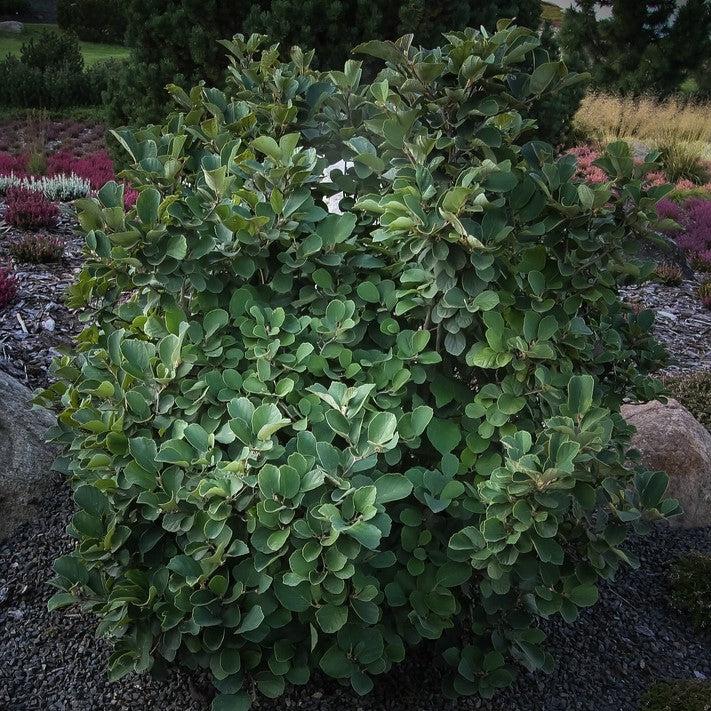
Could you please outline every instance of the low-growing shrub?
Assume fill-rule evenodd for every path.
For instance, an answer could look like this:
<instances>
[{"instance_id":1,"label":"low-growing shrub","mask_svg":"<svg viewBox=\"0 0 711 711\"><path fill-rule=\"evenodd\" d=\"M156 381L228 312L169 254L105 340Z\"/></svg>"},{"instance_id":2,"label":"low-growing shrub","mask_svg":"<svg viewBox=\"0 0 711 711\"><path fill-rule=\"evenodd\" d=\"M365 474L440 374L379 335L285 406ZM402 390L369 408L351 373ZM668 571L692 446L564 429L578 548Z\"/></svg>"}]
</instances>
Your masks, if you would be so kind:
<instances>
[{"instance_id":1,"label":"low-growing shrub","mask_svg":"<svg viewBox=\"0 0 711 711\"><path fill-rule=\"evenodd\" d=\"M16 57L9 55L0 62L0 71L4 80L0 83L0 106L15 107L30 107L56 109L71 106L79 106L96 103L99 99L86 81L83 73L78 74L64 64L52 69L40 69L26 65Z\"/></svg>"},{"instance_id":2,"label":"low-growing shrub","mask_svg":"<svg viewBox=\"0 0 711 711\"><path fill-rule=\"evenodd\" d=\"M693 253L689 261L693 269L700 272L711 273L711 249L699 251Z\"/></svg>"},{"instance_id":3,"label":"low-growing shrub","mask_svg":"<svg viewBox=\"0 0 711 711\"><path fill-rule=\"evenodd\" d=\"M4 194L11 188L20 188L43 193L49 200L64 202L87 196L116 177L113 162L108 153L104 150L81 156L75 156L65 151L59 151L46 157L46 175L39 178L29 174L27 156L13 156L6 154L0 154L0 195ZM126 206L132 207L137 197L137 192L128 185L125 190Z\"/></svg>"},{"instance_id":4,"label":"low-growing shrub","mask_svg":"<svg viewBox=\"0 0 711 711\"><path fill-rule=\"evenodd\" d=\"M124 205L125 209L130 209L134 207L136 203L139 196L139 192L134 188L128 185L124 185Z\"/></svg>"},{"instance_id":5,"label":"low-growing shrub","mask_svg":"<svg viewBox=\"0 0 711 711\"><path fill-rule=\"evenodd\" d=\"M711 682L702 680L675 680L671 681L659 682L651 687L642 700L639 711L711 711Z\"/></svg>"},{"instance_id":6,"label":"low-growing shrub","mask_svg":"<svg viewBox=\"0 0 711 711\"><path fill-rule=\"evenodd\" d=\"M598 163L602 151L590 145L584 144L567 149L564 153L576 157L577 165L576 177L588 182L597 184L609 181L609 177ZM650 170L645 177L645 184L649 187L657 187L674 182L663 170ZM683 180L677 180L673 191L669 192L670 197L674 192L685 193L698 190L702 196L706 196L705 187Z\"/></svg>"},{"instance_id":7,"label":"low-growing shrub","mask_svg":"<svg viewBox=\"0 0 711 711\"><path fill-rule=\"evenodd\" d=\"M587 183L597 184L606 183L609 179L603 169L594 163L601 157L600 152L590 146L585 145L574 147L568 150L567 154L575 157L577 167L575 176Z\"/></svg>"},{"instance_id":8,"label":"low-growing shrub","mask_svg":"<svg viewBox=\"0 0 711 711\"><path fill-rule=\"evenodd\" d=\"M80 74L84 68L84 62L77 36L70 32L59 32L51 30L44 30L37 35L32 37L23 44L20 51L20 60L27 66L43 70L65 65L71 70Z\"/></svg>"},{"instance_id":9,"label":"low-growing shrub","mask_svg":"<svg viewBox=\"0 0 711 711\"><path fill-rule=\"evenodd\" d=\"M656 280L663 284L673 286L681 284L683 280L683 274L681 269L678 265L671 263L663 263L656 266L654 276Z\"/></svg>"},{"instance_id":10,"label":"low-growing shrub","mask_svg":"<svg viewBox=\"0 0 711 711\"><path fill-rule=\"evenodd\" d=\"M115 179L115 174L113 162L107 151L102 150L83 157L78 157L66 152L57 152L49 157L47 167L47 175L76 175L87 181L93 190L97 190L110 181Z\"/></svg>"},{"instance_id":11,"label":"low-growing shrub","mask_svg":"<svg viewBox=\"0 0 711 711\"><path fill-rule=\"evenodd\" d=\"M65 248L63 240L59 237L47 234L27 234L11 244L10 243L9 250L12 256L18 261L28 263L47 263L59 261L63 258Z\"/></svg>"},{"instance_id":12,"label":"low-growing shrub","mask_svg":"<svg viewBox=\"0 0 711 711\"><path fill-rule=\"evenodd\" d=\"M73 175L62 175L44 176L38 179L33 177L20 178L14 175L5 176L0 174L0 195L5 194L10 188L20 188L28 191L41 193L51 201L67 202L82 197L87 197L93 192L89 181L72 174Z\"/></svg>"},{"instance_id":13,"label":"low-growing shrub","mask_svg":"<svg viewBox=\"0 0 711 711\"><path fill-rule=\"evenodd\" d=\"M701 283L697 289L697 294L703 305L707 308L711 309L711 279L706 279Z\"/></svg>"},{"instance_id":14,"label":"low-growing shrub","mask_svg":"<svg viewBox=\"0 0 711 711\"><path fill-rule=\"evenodd\" d=\"M671 182L684 181L687 187L704 184L711 179L708 162L701 158L696 147L684 142L659 143L657 147L661 154L661 161L665 172Z\"/></svg>"},{"instance_id":15,"label":"low-growing shrub","mask_svg":"<svg viewBox=\"0 0 711 711\"><path fill-rule=\"evenodd\" d=\"M703 630L711 630L711 556L703 553L690 553L677 560L672 567L670 574L671 597L674 604L685 613L689 615L696 625Z\"/></svg>"},{"instance_id":16,"label":"low-growing shrub","mask_svg":"<svg viewBox=\"0 0 711 711\"><path fill-rule=\"evenodd\" d=\"M27 169L27 157L23 155L12 155L4 152L0 154L0 176L7 176L12 175L22 177L26 175Z\"/></svg>"},{"instance_id":17,"label":"low-growing shrub","mask_svg":"<svg viewBox=\"0 0 711 711\"><path fill-rule=\"evenodd\" d=\"M0 106L11 107L57 109L73 106L82 106L99 103L101 96L87 79L80 47L76 36L67 33L45 30L23 44L19 58L9 54L0 61Z\"/></svg>"},{"instance_id":18,"label":"low-growing shrub","mask_svg":"<svg viewBox=\"0 0 711 711\"><path fill-rule=\"evenodd\" d=\"M180 109L161 126L117 133L132 158L128 178L140 187L135 209L124 211L124 187L112 182L76 206L86 237L86 264L68 300L88 323L76 354L55 361L56 382L39 400L61 410L52 438L66 449L58 464L73 483L78 510L69 528L78 547L55 563L53 608L77 602L102 616L100 631L115 642L110 664L112 678L175 661L209 670L219 692L212 709L247 709L252 688L275 698L290 684L304 684L316 668L362 694L423 639L438 641L447 668L444 693L492 695L521 669L551 668L539 619L556 615L569 622L598 598L597 582L636 560L624 544L628 534L679 510L665 497L666 475L625 464L631 430L618 412L624 399L651 399L662 386L647 375L661 364L663 353L651 335L653 316L620 303L616 280L641 274L629 253L648 235L663 188L645 189L646 165L636 166L625 143L613 144L599 160L612 183L592 186L574 179L575 160L536 140L526 110L540 96L571 86L578 79L536 51L537 32L502 25L493 36L470 30L449 34L445 46L429 51L412 47L409 39L368 42L357 50L388 62L373 83L362 82L359 62L327 75L309 67L311 55L295 47L287 64L257 36L226 43L232 56L228 89L172 90ZM328 214L324 200L341 192L340 214ZM340 159L345 167L323 182L325 168Z\"/></svg>"},{"instance_id":19,"label":"low-growing shrub","mask_svg":"<svg viewBox=\"0 0 711 711\"><path fill-rule=\"evenodd\" d=\"M695 418L711 430L711 371L702 371L694 373L665 378L664 383L670 395L676 399L693 414Z\"/></svg>"},{"instance_id":20,"label":"low-growing shrub","mask_svg":"<svg viewBox=\"0 0 711 711\"><path fill-rule=\"evenodd\" d=\"M40 192L21 187L11 187L5 195L6 208L4 218L7 223L17 228L31 230L54 227L58 224L60 212L58 206L47 198Z\"/></svg>"},{"instance_id":21,"label":"low-growing shrub","mask_svg":"<svg viewBox=\"0 0 711 711\"><path fill-rule=\"evenodd\" d=\"M116 77L121 75L129 65L129 59L110 58L95 62L87 68L85 73L87 85L90 87L91 95L96 102L102 102L105 94L109 91L116 81ZM106 119L102 117L102 122Z\"/></svg>"},{"instance_id":22,"label":"low-growing shrub","mask_svg":"<svg viewBox=\"0 0 711 711\"><path fill-rule=\"evenodd\" d=\"M4 309L14 301L17 293L17 283L14 275L11 270L1 265L0 266L0 310Z\"/></svg>"},{"instance_id":23,"label":"low-growing shrub","mask_svg":"<svg viewBox=\"0 0 711 711\"><path fill-rule=\"evenodd\" d=\"M658 203L657 212L660 217L674 222L678 225L669 231L681 248L692 258L698 257L703 262L711 249L711 199L695 198L688 199L681 203L665 198Z\"/></svg>"}]
</instances>

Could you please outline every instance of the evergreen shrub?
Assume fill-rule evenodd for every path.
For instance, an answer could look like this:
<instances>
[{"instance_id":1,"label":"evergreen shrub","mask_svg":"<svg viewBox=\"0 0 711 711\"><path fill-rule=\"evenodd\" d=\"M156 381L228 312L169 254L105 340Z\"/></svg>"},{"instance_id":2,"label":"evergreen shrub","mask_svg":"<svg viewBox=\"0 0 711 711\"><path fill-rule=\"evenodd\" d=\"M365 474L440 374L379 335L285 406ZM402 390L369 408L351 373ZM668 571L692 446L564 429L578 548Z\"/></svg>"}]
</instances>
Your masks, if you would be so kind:
<instances>
[{"instance_id":1,"label":"evergreen shrub","mask_svg":"<svg viewBox=\"0 0 711 711\"><path fill-rule=\"evenodd\" d=\"M94 199L78 200L79 219L86 236L87 263L69 299L87 321L76 355L61 357L53 367L57 381L39 400L61 410L52 438L65 447L59 466L73 482L77 511L69 527L77 550L57 560L53 608L78 602L101 617L99 633L114 640L111 677L157 669L170 661L210 670L218 691L214 711L249 708L252 688L275 698L319 669L362 694L425 639L438 647L448 670L445 693L490 695L511 682L518 669L551 669L540 618L559 617L570 623L598 598L597 583L636 561L625 539L678 509L665 495L667 476L626 462L630 430L619 413L624 398L650 399L661 389L649 376L664 355L651 336L652 316L620 303L617 280L646 276L631 254L656 218L654 206L668 188L643 186L649 165L636 165L625 143L612 144L599 161L611 182L590 186L575 179L576 161L539 142L527 111L533 100L576 83L560 62L534 61L537 33L502 22L494 35L468 30L447 35L443 47L416 50L411 39L366 42L356 50L387 63L374 82L364 82L358 61L326 74L310 68L312 54L295 48L288 63L259 36L233 38L229 88L172 89L179 108L159 126L116 133L132 159L126 176L140 191L134 210L125 211L121 185L109 182ZM346 163L324 180L325 169L339 159ZM340 213L326 211L328 197L338 200Z\"/></svg>"}]
</instances>

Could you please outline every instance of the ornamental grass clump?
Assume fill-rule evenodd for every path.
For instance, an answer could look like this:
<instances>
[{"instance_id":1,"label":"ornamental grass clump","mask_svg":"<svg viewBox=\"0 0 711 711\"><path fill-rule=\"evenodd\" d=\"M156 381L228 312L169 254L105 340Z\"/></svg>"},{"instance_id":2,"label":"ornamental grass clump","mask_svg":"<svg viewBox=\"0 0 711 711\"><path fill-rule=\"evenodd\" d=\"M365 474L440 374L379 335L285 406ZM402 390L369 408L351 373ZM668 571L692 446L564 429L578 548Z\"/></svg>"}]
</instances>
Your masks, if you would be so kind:
<instances>
[{"instance_id":1,"label":"ornamental grass clump","mask_svg":"<svg viewBox=\"0 0 711 711\"><path fill-rule=\"evenodd\" d=\"M706 308L711 309L711 279L706 279L697 287L697 294L702 303Z\"/></svg>"},{"instance_id":2,"label":"ornamental grass clump","mask_svg":"<svg viewBox=\"0 0 711 711\"><path fill-rule=\"evenodd\" d=\"M209 670L218 691L213 710L247 709L255 692L277 698L289 684L305 684L316 669L362 693L424 640L435 641L446 666L445 693L491 695L521 671L551 668L540 620L552 616L570 622L597 600L599 579L612 579L621 565L638 565L625 540L678 508L664 497L667 477L626 462L630 430L618 412L624 399L650 400L662 387L647 376L664 358L651 335L652 315L620 303L616 280L647 276L629 255L647 234L664 187L644 188L649 165L636 166L625 143L611 145L598 161L611 181L593 186L575 180L576 160L539 141L527 112L532 100L579 80L539 50L537 33L501 23L495 35L469 30L448 35L446 45L429 51L412 47L410 38L362 44L356 51L387 62L373 83L364 82L358 61L326 74L309 68L313 54L294 49L287 64L258 35L226 42L232 58L228 88L171 89L179 107L162 126L117 133L133 162L126 175L140 191L135 209L124 210L123 186L109 182L95 198L77 201L88 259L69 300L88 323L74 356L62 356L53 367L57 381L40 400L61 410L51 438L65 447L59 466L73 483L77 510L69 529L78 547L55 563L53 608L78 602L101 617L99 632L113 640L112 678L174 662ZM327 212L325 200L342 192L339 215ZM341 160L344 168L323 179L327 167Z\"/></svg>"},{"instance_id":3,"label":"ornamental grass clump","mask_svg":"<svg viewBox=\"0 0 711 711\"><path fill-rule=\"evenodd\" d=\"M660 283L671 286L677 286L681 284L683 280L683 274L681 269L678 265L671 263L662 263L657 265L654 272L654 278Z\"/></svg>"},{"instance_id":4,"label":"ornamental grass clump","mask_svg":"<svg viewBox=\"0 0 711 711\"><path fill-rule=\"evenodd\" d=\"M10 253L17 261L27 263L47 263L60 261L64 255L65 245L63 240L59 237L43 233L24 234L18 241L11 243L9 249Z\"/></svg>"}]
</instances>

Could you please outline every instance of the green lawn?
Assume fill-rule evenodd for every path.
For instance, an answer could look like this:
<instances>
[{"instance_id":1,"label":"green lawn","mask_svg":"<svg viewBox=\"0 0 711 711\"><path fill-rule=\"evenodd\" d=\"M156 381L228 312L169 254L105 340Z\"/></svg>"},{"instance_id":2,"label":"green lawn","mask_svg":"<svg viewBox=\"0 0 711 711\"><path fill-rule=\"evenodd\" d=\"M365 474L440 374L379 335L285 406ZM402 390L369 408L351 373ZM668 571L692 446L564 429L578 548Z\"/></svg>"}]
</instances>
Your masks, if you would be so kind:
<instances>
[{"instance_id":1,"label":"green lawn","mask_svg":"<svg viewBox=\"0 0 711 711\"><path fill-rule=\"evenodd\" d=\"M24 25L24 31L19 34L0 32L0 59L8 54L18 54L23 43L28 39L37 34L43 29L57 29L57 25L45 24L33 24L29 23ZM90 65L100 60L112 58L123 58L128 56L129 52L128 48L117 45L104 44L87 42L81 42L81 47L86 65Z\"/></svg>"}]
</instances>

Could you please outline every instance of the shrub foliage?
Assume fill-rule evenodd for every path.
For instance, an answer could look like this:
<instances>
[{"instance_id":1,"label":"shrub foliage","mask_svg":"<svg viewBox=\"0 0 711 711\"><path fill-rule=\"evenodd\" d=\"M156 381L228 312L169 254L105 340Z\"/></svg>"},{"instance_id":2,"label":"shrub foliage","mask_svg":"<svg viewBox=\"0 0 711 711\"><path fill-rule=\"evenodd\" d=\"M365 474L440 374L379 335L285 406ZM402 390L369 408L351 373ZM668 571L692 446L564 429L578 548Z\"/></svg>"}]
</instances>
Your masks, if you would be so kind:
<instances>
[{"instance_id":1,"label":"shrub foliage","mask_svg":"<svg viewBox=\"0 0 711 711\"><path fill-rule=\"evenodd\" d=\"M47 263L60 261L64 255L65 245L61 238L50 234L25 234L17 241L10 244L9 250L14 259L20 262L31 263Z\"/></svg>"},{"instance_id":2,"label":"shrub foliage","mask_svg":"<svg viewBox=\"0 0 711 711\"><path fill-rule=\"evenodd\" d=\"M78 38L75 34L45 30L22 44L20 58L9 54L0 61L0 70L3 80L0 84L0 106L27 108L61 109L71 106L83 106L96 103L100 100L100 91L105 88L104 84L93 84L88 80L96 74L95 69L90 76L85 70Z\"/></svg>"},{"instance_id":3,"label":"shrub foliage","mask_svg":"<svg viewBox=\"0 0 711 711\"><path fill-rule=\"evenodd\" d=\"M315 667L363 694L415 644L436 641L450 670L446 693L488 695L510 682L517 668L550 668L539 618L558 615L569 622L597 599L596 582L635 560L623 545L628 532L675 511L675 503L664 499L666 475L626 468L625 451L630 431L618 413L623 397L648 399L659 391L646 374L662 355L650 335L651 313L635 314L618 300L615 279L639 274L627 252L645 233L663 188L647 190L625 144L613 145L600 161L613 183L590 186L575 181L576 161L537 141L527 107L541 95L575 83L560 62L534 62L537 34L504 24L492 36L469 30L447 36L446 45L428 52L411 46L411 39L366 42L358 51L387 62L373 83L362 83L359 62L327 75L310 69L311 54L295 48L287 64L258 36L229 41L231 82L226 92L198 85L190 94L172 88L180 109L162 126L118 134L134 161L127 175L141 192L134 210L124 211L121 186L110 182L93 198L77 202L89 259L70 297L91 323L80 337L78 353L54 364L58 381L41 399L62 409L53 437L67 448L59 463L74 483L78 511L69 527L78 549L56 562L54 607L78 601L101 616L100 632L116 640L110 668L114 677L174 661L210 669L219 692L214 709L247 709L249 678L265 696L279 696L287 683L304 684ZM340 214L327 212L323 199L340 193ZM348 166L323 180L324 169L339 158Z\"/></svg>"},{"instance_id":4,"label":"shrub foliage","mask_svg":"<svg viewBox=\"0 0 711 711\"><path fill-rule=\"evenodd\" d=\"M704 94L707 89L707 62L711 48L711 7L706 0L688 0L683 3L672 0L626 0L620 3L613 0L577 0L565 13L560 35L564 55L573 67L590 71L594 86L616 93L636 95L649 93L651 86L657 96L668 96L676 92L685 80L698 78L700 93ZM596 12L600 5L610 7L610 18L599 19Z\"/></svg>"},{"instance_id":5,"label":"shrub foliage","mask_svg":"<svg viewBox=\"0 0 711 711\"><path fill-rule=\"evenodd\" d=\"M694 373L675 376L665 379L664 384L669 394L683 404L707 429L711 430L711 371L706 370Z\"/></svg>"},{"instance_id":6,"label":"shrub foliage","mask_svg":"<svg viewBox=\"0 0 711 711\"><path fill-rule=\"evenodd\" d=\"M316 53L315 61L323 68L338 68L349 58L352 46L367 39L394 39L405 33L414 33L417 41L429 46L441 42L442 33L467 26L493 27L497 17L516 17L519 24L537 28L540 21L541 9L540 0L450 0L433 4L424 0L270 0L199 0L125 0L127 20L127 41L134 49L132 62L114 79L107 94L110 124L128 123L138 124L161 120L164 114L166 84L173 82L188 87L198 80L217 83L222 81L225 66L219 40L236 32L263 32L280 42L284 52L297 43L313 47Z\"/></svg>"},{"instance_id":7,"label":"shrub foliage","mask_svg":"<svg viewBox=\"0 0 711 711\"><path fill-rule=\"evenodd\" d=\"M695 624L702 630L711 630L711 556L700 552L693 552L679 558L673 565L670 573L671 597L674 604L680 609L691 616Z\"/></svg>"},{"instance_id":8,"label":"shrub foliage","mask_svg":"<svg viewBox=\"0 0 711 711\"><path fill-rule=\"evenodd\" d=\"M66 31L75 32L80 39L93 42L113 42L122 43L126 32L127 21L126 16L125 3L118 0L57 0L57 20L59 27Z\"/></svg>"}]
</instances>

